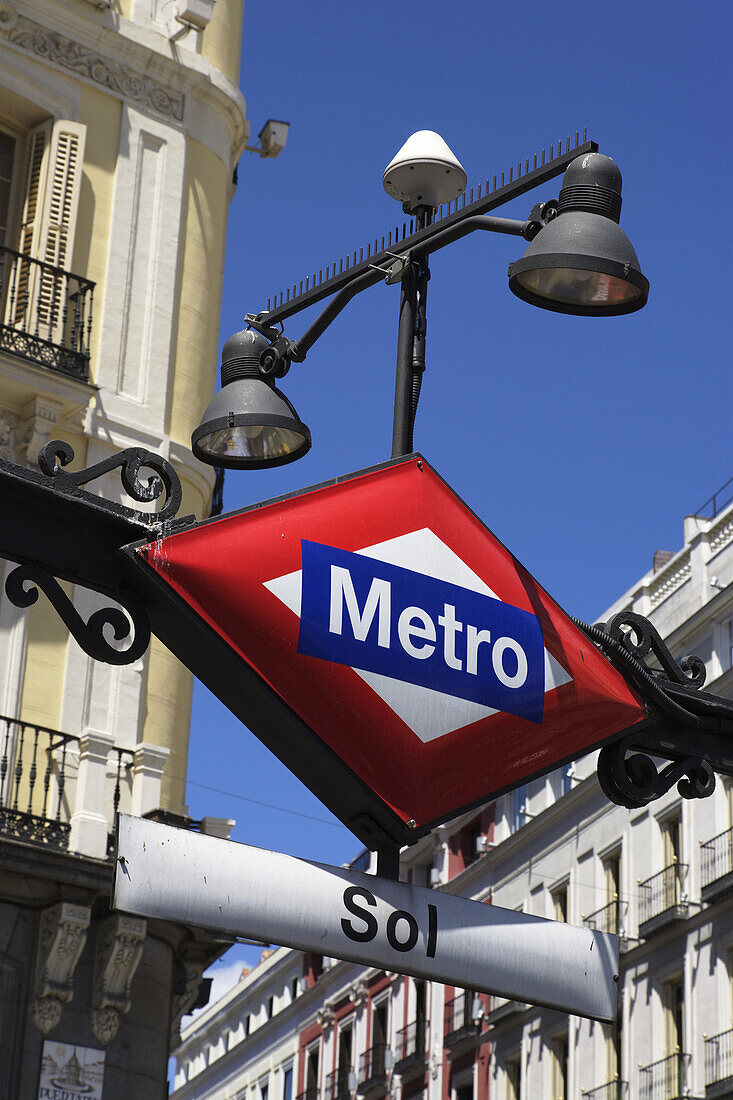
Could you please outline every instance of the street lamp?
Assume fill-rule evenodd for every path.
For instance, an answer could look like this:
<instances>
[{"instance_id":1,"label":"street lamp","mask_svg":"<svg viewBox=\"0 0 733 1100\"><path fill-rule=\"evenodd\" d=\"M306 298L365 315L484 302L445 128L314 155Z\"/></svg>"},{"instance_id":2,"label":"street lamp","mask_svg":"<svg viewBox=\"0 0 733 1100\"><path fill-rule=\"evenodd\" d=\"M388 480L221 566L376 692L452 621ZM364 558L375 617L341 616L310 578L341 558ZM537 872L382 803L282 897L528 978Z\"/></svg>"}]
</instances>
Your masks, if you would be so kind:
<instances>
[{"instance_id":1,"label":"street lamp","mask_svg":"<svg viewBox=\"0 0 733 1100\"><path fill-rule=\"evenodd\" d=\"M234 334L223 347L221 368L222 389L215 394L192 437L192 453L203 462L226 468L253 468L273 467L297 460L311 448L310 430L300 420L293 406L274 384L273 374L262 367L262 353L269 348L269 340L253 329ZM278 378L288 369L283 361Z\"/></svg>"},{"instance_id":2,"label":"street lamp","mask_svg":"<svg viewBox=\"0 0 733 1100\"><path fill-rule=\"evenodd\" d=\"M425 359L426 304L429 255L477 229L524 237L530 244L522 258L509 266L509 290L527 302L553 311L592 316L613 316L638 310L646 303L649 287L630 242L618 224L621 205L621 174L612 159L598 153L596 144L585 141L570 152L570 143L546 164L543 149L541 163L510 173L509 183L495 184L466 205L466 172L442 138L430 130L412 134L382 175L385 189L413 218L409 233L391 235L351 259L309 281L267 310L245 316L250 330L234 335L224 348L221 392L214 397L192 439L194 454L207 464L242 469L274 466L299 459L310 448L310 434L287 399L274 387L273 378L282 378L293 362L302 362L310 348L355 294L382 280L401 285L392 457L408 454L413 450L413 429ZM556 175L565 171L559 200L536 204L525 221L494 217L486 213ZM299 340L290 340L281 329L283 320L330 295L332 300ZM250 338L245 367L239 349Z\"/></svg>"},{"instance_id":3,"label":"street lamp","mask_svg":"<svg viewBox=\"0 0 733 1100\"><path fill-rule=\"evenodd\" d=\"M519 297L533 305L560 312L593 316L609 316L633 312L643 307L648 297L649 284L641 272L639 262L630 241L618 224L621 205L621 174L612 159L596 152L576 159L566 171L560 193L557 216L530 244L523 257L509 267L509 288Z\"/></svg>"},{"instance_id":4,"label":"street lamp","mask_svg":"<svg viewBox=\"0 0 733 1100\"><path fill-rule=\"evenodd\" d=\"M431 253L477 229L524 237L530 247L509 269L510 290L533 304L570 313L612 315L642 308L649 289L630 244L618 227L621 179L614 164L585 139L534 157L486 186L466 195L464 170L439 136L423 132L410 139L385 171L384 182L415 220L382 239L305 280L259 314L247 315L248 329L227 340L223 353L222 385L193 436L194 454L212 465L239 468L272 466L296 460L310 448L310 432L274 383L299 361L355 294L381 281L401 286L393 456L408 456L424 361L427 260ZM0 459L0 557L19 564L6 575L5 590L12 604L28 608L43 590L82 649L94 659L118 665L139 661L152 632L295 772L380 852L380 868L396 869L394 844L405 836L349 769L338 764L330 748L205 613L195 607L169 578L168 537L202 528L204 554L193 567L205 586L219 576L204 551L216 526L176 515L183 499L180 481L167 459L141 448L130 448L83 469L71 469L74 453L67 443L53 439L39 453L37 471ZM596 626L572 620L627 680L647 706L649 717L600 750L598 769L601 787L612 801L633 808L643 807L677 785L681 797L705 797L714 790L714 770L733 776L733 703L703 691L706 665L693 655L677 663L649 621L627 610ZM560 202L536 203L525 222L496 217L490 211L564 173ZM83 618L59 580L90 589L115 602ZM330 302L298 341L284 336L284 320L325 299ZM131 506L85 488L117 469ZM387 467L409 466L403 459Z\"/></svg>"}]
</instances>

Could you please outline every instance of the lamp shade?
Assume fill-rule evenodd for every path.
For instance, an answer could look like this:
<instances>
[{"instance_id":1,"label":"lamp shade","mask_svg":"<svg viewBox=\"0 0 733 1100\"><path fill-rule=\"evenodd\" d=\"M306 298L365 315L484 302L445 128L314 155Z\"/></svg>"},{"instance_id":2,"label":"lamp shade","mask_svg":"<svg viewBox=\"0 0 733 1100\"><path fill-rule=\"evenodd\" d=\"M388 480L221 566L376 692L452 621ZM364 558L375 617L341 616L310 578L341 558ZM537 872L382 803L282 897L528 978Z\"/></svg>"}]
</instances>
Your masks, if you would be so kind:
<instances>
[{"instance_id":1,"label":"lamp shade","mask_svg":"<svg viewBox=\"0 0 733 1100\"><path fill-rule=\"evenodd\" d=\"M621 176L614 162L601 154L589 154L574 161L566 171L560 196L558 216L543 227L529 245L523 257L509 267L509 285L512 292L527 302L553 311L592 316L610 316L633 312L643 307L647 301L649 286L630 241L618 224L621 205Z\"/></svg>"},{"instance_id":2,"label":"lamp shade","mask_svg":"<svg viewBox=\"0 0 733 1100\"><path fill-rule=\"evenodd\" d=\"M259 355L269 344L265 338L250 329L232 336L224 346L222 357L222 389L215 394L203 415L200 425L192 434L192 451L196 457L207 464L235 469L252 469L273 467L295 461L307 453L311 445L310 430L301 421L292 404L259 369Z\"/></svg>"}]
</instances>

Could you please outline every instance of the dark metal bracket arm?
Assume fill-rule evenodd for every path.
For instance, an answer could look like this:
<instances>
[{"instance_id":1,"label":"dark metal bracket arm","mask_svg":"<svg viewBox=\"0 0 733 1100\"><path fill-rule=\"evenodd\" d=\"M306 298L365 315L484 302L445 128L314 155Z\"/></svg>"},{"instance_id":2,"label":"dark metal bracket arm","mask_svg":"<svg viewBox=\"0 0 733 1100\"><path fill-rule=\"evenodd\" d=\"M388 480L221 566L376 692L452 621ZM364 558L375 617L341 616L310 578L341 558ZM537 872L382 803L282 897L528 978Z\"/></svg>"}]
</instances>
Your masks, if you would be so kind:
<instances>
[{"instance_id":1,"label":"dark metal bracket arm","mask_svg":"<svg viewBox=\"0 0 733 1100\"><path fill-rule=\"evenodd\" d=\"M733 702L702 691L706 674L705 665L699 657L690 654L677 663L649 619L630 611L626 611L593 626L574 620L637 691L647 706L650 720L600 750L598 764L599 783L609 800L628 808L640 808L663 795L676 784L682 798L699 798L709 796L715 788L715 771L733 776Z\"/></svg>"},{"instance_id":2,"label":"dark metal bracket arm","mask_svg":"<svg viewBox=\"0 0 733 1100\"><path fill-rule=\"evenodd\" d=\"M93 659L113 665L130 664L144 655L150 642L150 625L143 606L128 595L125 599L125 612L119 607L109 607L95 611L85 623L59 583L50 573L36 566L21 565L7 575L4 589L11 603L22 608L29 607L37 601L39 587L43 591L81 648ZM105 638L105 628L110 628L115 640L121 643L132 634L132 642L124 649L117 649Z\"/></svg>"},{"instance_id":3,"label":"dark metal bracket arm","mask_svg":"<svg viewBox=\"0 0 733 1100\"><path fill-rule=\"evenodd\" d=\"M37 601L39 589L43 590L81 648L94 659L117 665L135 662L145 653L150 641L150 627L145 609L127 584L120 549L129 543L169 533L176 525L193 522L193 516L177 522L174 518L182 500L181 482L172 466L158 454L141 448L130 448L76 473L66 469L75 455L68 443L55 439L44 446L37 458L40 472L0 460L0 495L4 520L0 533L0 556L21 564L6 577L6 592L12 604L26 608ZM117 469L124 489L133 502L150 503L164 496L163 508L150 513L89 493L83 486ZM119 606L96 610L85 623L56 578L90 589L113 599ZM123 642L130 639L126 648L117 648L112 642ZM140 475L144 470L152 471L147 479Z\"/></svg>"}]
</instances>

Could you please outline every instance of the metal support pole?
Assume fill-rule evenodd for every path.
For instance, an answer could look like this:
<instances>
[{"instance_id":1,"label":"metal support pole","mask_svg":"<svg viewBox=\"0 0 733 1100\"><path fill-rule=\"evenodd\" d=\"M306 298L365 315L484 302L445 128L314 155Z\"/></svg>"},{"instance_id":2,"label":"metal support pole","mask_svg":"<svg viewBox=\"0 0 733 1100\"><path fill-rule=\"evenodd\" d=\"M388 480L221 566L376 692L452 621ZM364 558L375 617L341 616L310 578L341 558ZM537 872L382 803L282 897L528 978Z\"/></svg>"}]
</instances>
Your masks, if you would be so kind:
<instances>
[{"instance_id":1,"label":"metal support pole","mask_svg":"<svg viewBox=\"0 0 733 1100\"><path fill-rule=\"evenodd\" d=\"M402 276L398 336L394 410L392 457L396 458L411 452L412 392L412 372L413 350L417 304L417 281L415 269L412 263L408 263Z\"/></svg>"},{"instance_id":2,"label":"metal support pole","mask_svg":"<svg viewBox=\"0 0 733 1100\"><path fill-rule=\"evenodd\" d=\"M398 846L381 846L377 848L377 867L376 872L377 876L395 881L399 881L400 858L400 850Z\"/></svg>"},{"instance_id":3,"label":"metal support pole","mask_svg":"<svg viewBox=\"0 0 733 1100\"><path fill-rule=\"evenodd\" d=\"M427 257L416 264L416 308L412 363L411 408L408 448L407 453L411 452L414 448L413 437L415 420L426 363L425 355L427 318L426 311L427 286L430 275Z\"/></svg>"},{"instance_id":4,"label":"metal support pole","mask_svg":"<svg viewBox=\"0 0 733 1100\"><path fill-rule=\"evenodd\" d=\"M402 276L396 375L392 458L413 452L413 429L425 364L426 308L427 283L429 278L428 254L427 250L417 262L409 262ZM421 206L415 212L417 231L430 227L433 212L431 207Z\"/></svg>"}]
</instances>

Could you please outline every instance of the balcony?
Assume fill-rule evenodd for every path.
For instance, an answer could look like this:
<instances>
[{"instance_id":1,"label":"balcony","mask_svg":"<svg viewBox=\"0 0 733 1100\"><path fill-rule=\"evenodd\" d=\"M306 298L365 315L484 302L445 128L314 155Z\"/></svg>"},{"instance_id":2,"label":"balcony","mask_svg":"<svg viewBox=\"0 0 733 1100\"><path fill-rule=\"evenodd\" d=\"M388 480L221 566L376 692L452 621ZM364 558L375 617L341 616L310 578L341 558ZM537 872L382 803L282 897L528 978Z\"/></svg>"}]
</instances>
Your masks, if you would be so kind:
<instances>
[{"instance_id":1,"label":"balcony","mask_svg":"<svg viewBox=\"0 0 733 1100\"><path fill-rule=\"evenodd\" d=\"M674 862L655 875L643 882L639 882L640 903L639 914L639 937L645 938L687 917L688 911L688 900L684 890L688 869L687 865Z\"/></svg>"},{"instance_id":2,"label":"balcony","mask_svg":"<svg viewBox=\"0 0 733 1100\"><path fill-rule=\"evenodd\" d=\"M682 1100L689 1095L687 1082L690 1060L690 1054L677 1052L669 1056L644 1067L640 1067L640 1100Z\"/></svg>"},{"instance_id":3,"label":"balcony","mask_svg":"<svg viewBox=\"0 0 733 1100\"><path fill-rule=\"evenodd\" d=\"M80 381L87 381L89 374L89 349L91 336L94 283L82 277L2 245L0 254L0 350Z\"/></svg>"},{"instance_id":4,"label":"balcony","mask_svg":"<svg viewBox=\"0 0 733 1100\"><path fill-rule=\"evenodd\" d=\"M444 1047L465 1049L475 1042L481 1027L481 1021L474 1009L475 994L471 991L464 991L463 993L449 1001L445 1004L444 1025ZM461 1051L453 1050L454 1056Z\"/></svg>"},{"instance_id":5,"label":"balcony","mask_svg":"<svg viewBox=\"0 0 733 1100\"><path fill-rule=\"evenodd\" d=\"M729 829L701 844L701 895L703 902L710 902L733 891L733 829Z\"/></svg>"},{"instance_id":6,"label":"balcony","mask_svg":"<svg viewBox=\"0 0 733 1100\"><path fill-rule=\"evenodd\" d=\"M373 1045L361 1054L359 1062L357 1093L362 1096L386 1090L388 1065L391 1061L391 1054L386 1043L382 1042Z\"/></svg>"},{"instance_id":7,"label":"balcony","mask_svg":"<svg viewBox=\"0 0 733 1100\"><path fill-rule=\"evenodd\" d=\"M108 858L112 851L115 816L120 808L141 816L159 807L161 778L168 750L142 742L134 750L117 747L112 736L99 732L74 735L5 716L0 716L0 838L26 843L58 852L70 851L102 859Z\"/></svg>"},{"instance_id":8,"label":"balcony","mask_svg":"<svg viewBox=\"0 0 733 1100\"><path fill-rule=\"evenodd\" d=\"M628 941L624 930L621 926L621 901L616 897L603 907L589 914L583 914L583 925L590 929L619 936L619 947L621 951L628 950Z\"/></svg>"},{"instance_id":9,"label":"balcony","mask_svg":"<svg viewBox=\"0 0 733 1100\"><path fill-rule=\"evenodd\" d=\"M584 1100L625 1100L627 1088L627 1082L615 1078L613 1080L589 1090L582 1090L581 1094Z\"/></svg>"},{"instance_id":10,"label":"balcony","mask_svg":"<svg viewBox=\"0 0 733 1100\"><path fill-rule=\"evenodd\" d=\"M395 1073L403 1077L412 1074L416 1074L425 1069L427 1062L426 1046L427 1024L423 1018L412 1022L397 1033L395 1054L396 1060L394 1068Z\"/></svg>"},{"instance_id":11,"label":"balcony","mask_svg":"<svg viewBox=\"0 0 733 1100\"><path fill-rule=\"evenodd\" d=\"M350 1067L340 1067L335 1070L326 1076L324 1084L324 1100L349 1100L353 1087L353 1083L349 1080L352 1076L352 1072Z\"/></svg>"},{"instance_id":12,"label":"balcony","mask_svg":"<svg viewBox=\"0 0 733 1100\"><path fill-rule=\"evenodd\" d=\"M489 1010L486 1018L488 1023L493 1026L503 1023L524 1012L528 1006L524 1003L515 1000L511 1000L495 995L491 995L489 1002Z\"/></svg>"},{"instance_id":13,"label":"balcony","mask_svg":"<svg viewBox=\"0 0 733 1100\"><path fill-rule=\"evenodd\" d=\"M705 1038L704 1049L705 1093L706 1100L730 1100L733 1096L733 1030L727 1030L711 1037Z\"/></svg>"}]
</instances>

